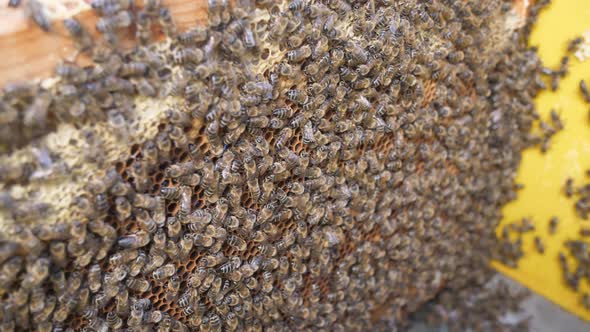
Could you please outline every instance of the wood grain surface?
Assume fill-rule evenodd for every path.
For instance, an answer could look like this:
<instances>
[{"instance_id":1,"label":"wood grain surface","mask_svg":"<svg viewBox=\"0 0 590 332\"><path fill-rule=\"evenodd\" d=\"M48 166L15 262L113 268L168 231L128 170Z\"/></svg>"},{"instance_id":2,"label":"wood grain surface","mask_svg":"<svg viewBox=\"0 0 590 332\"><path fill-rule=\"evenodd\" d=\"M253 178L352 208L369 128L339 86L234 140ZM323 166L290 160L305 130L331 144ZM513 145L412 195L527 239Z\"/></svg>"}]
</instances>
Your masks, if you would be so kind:
<instances>
[{"instance_id":1,"label":"wood grain surface","mask_svg":"<svg viewBox=\"0 0 590 332\"><path fill-rule=\"evenodd\" d=\"M0 0L0 69L0 86L13 82L37 78L45 78L51 76L54 67L61 59L74 59L76 51L62 23L64 16L56 17L52 22L52 30L48 32L43 31L30 20L26 12L26 0L17 8L11 8L7 6L8 0ZM163 4L169 8L180 30L205 23L207 18L207 0L163 0ZM99 41L99 37L95 27L98 17L86 6L82 11L66 15L74 14ZM51 0L62 3L72 2L72 0ZM89 61L81 57L79 60L83 63ZM127 38L132 38L132 31L130 30Z\"/></svg>"}]
</instances>

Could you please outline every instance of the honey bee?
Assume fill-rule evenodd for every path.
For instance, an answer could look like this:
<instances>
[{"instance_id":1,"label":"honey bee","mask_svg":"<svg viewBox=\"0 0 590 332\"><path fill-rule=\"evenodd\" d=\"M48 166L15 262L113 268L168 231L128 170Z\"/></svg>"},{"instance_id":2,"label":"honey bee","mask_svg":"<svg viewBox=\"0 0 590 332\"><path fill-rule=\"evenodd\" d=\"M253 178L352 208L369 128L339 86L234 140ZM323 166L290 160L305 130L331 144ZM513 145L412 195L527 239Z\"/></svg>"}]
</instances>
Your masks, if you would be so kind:
<instances>
[{"instance_id":1,"label":"honey bee","mask_svg":"<svg viewBox=\"0 0 590 332\"><path fill-rule=\"evenodd\" d=\"M179 298L177 302L179 306L180 307L184 309L184 308L191 307L194 299L196 295L196 292L194 288L190 288L184 292Z\"/></svg>"},{"instance_id":2,"label":"honey bee","mask_svg":"<svg viewBox=\"0 0 590 332\"><path fill-rule=\"evenodd\" d=\"M16 83L12 83L8 84L4 87L2 91L6 97L22 99L23 98L29 98L34 96L38 92L39 88L37 85L31 83L20 82Z\"/></svg>"},{"instance_id":3,"label":"honey bee","mask_svg":"<svg viewBox=\"0 0 590 332\"><path fill-rule=\"evenodd\" d=\"M11 123L12 123L17 120L18 114L18 110L7 103L3 102L0 101L0 124L5 125Z\"/></svg>"},{"instance_id":4,"label":"honey bee","mask_svg":"<svg viewBox=\"0 0 590 332\"><path fill-rule=\"evenodd\" d=\"M301 62L310 57L312 52L310 47L307 45L305 45L297 49L287 52L287 58L290 62L295 63Z\"/></svg>"},{"instance_id":5,"label":"honey bee","mask_svg":"<svg viewBox=\"0 0 590 332\"><path fill-rule=\"evenodd\" d=\"M115 296L115 300L116 304L115 311L118 315L127 316L129 312L129 304L128 291L126 287L121 287L121 288L117 293Z\"/></svg>"},{"instance_id":6,"label":"honey bee","mask_svg":"<svg viewBox=\"0 0 590 332\"><path fill-rule=\"evenodd\" d=\"M167 234L169 238L176 238L180 235L182 228L182 226L177 217L171 217L167 217L166 225L167 227Z\"/></svg>"},{"instance_id":7,"label":"honey bee","mask_svg":"<svg viewBox=\"0 0 590 332\"><path fill-rule=\"evenodd\" d=\"M182 187L163 187L160 189L160 193L164 199L171 201L177 201L180 197L182 193Z\"/></svg>"},{"instance_id":8,"label":"honey bee","mask_svg":"<svg viewBox=\"0 0 590 332\"><path fill-rule=\"evenodd\" d=\"M45 304L44 308L40 311L34 314L33 317L33 321L37 322L37 323L46 321L50 318L49 317L53 312L56 306L57 300L56 302L56 297L52 295L50 295L46 297Z\"/></svg>"},{"instance_id":9,"label":"honey bee","mask_svg":"<svg viewBox=\"0 0 590 332\"><path fill-rule=\"evenodd\" d=\"M221 11L222 13L222 6L220 2L225 1L223 0L208 0L208 23L209 27L213 27L214 28L222 24L223 21Z\"/></svg>"},{"instance_id":10,"label":"honey bee","mask_svg":"<svg viewBox=\"0 0 590 332\"><path fill-rule=\"evenodd\" d=\"M567 197L569 198L573 196L574 193L573 180L572 178L567 178L564 187L564 192L566 196Z\"/></svg>"},{"instance_id":11,"label":"honey bee","mask_svg":"<svg viewBox=\"0 0 590 332\"><path fill-rule=\"evenodd\" d=\"M131 205L128 200L124 197L119 196L115 200L115 209L118 219L121 221L125 220L130 217L132 208Z\"/></svg>"},{"instance_id":12,"label":"honey bee","mask_svg":"<svg viewBox=\"0 0 590 332\"><path fill-rule=\"evenodd\" d=\"M157 95L157 93L156 89L148 80L144 78L140 78L135 81L134 84L137 90L140 95L145 96L153 97Z\"/></svg>"},{"instance_id":13,"label":"honey bee","mask_svg":"<svg viewBox=\"0 0 590 332\"><path fill-rule=\"evenodd\" d=\"M159 226L163 226L166 220L166 210L165 199L162 197L155 197L158 202L155 209L153 211L152 217L155 223Z\"/></svg>"},{"instance_id":14,"label":"honey bee","mask_svg":"<svg viewBox=\"0 0 590 332\"><path fill-rule=\"evenodd\" d=\"M179 34L177 38L180 44L185 45L193 45L202 43L206 41L209 37L209 33L205 28L201 27L197 27Z\"/></svg>"},{"instance_id":15,"label":"honey bee","mask_svg":"<svg viewBox=\"0 0 590 332\"><path fill-rule=\"evenodd\" d=\"M96 293L101 288L102 284L101 282L102 278L102 271L101 267L97 264L95 264L90 267L88 274L88 286L91 292Z\"/></svg>"},{"instance_id":16,"label":"honey bee","mask_svg":"<svg viewBox=\"0 0 590 332\"><path fill-rule=\"evenodd\" d=\"M541 153L546 153L551 145L551 136L545 136L542 141L541 144Z\"/></svg>"},{"instance_id":17,"label":"honey bee","mask_svg":"<svg viewBox=\"0 0 590 332\"><path fill-rule=\"evenodd\" d=\"M264 155L259 161L257 165L257 173L261 176L267 174L267 173L271 168L274 162L274 160L272 156L268 155Z\"/></svg>"},{"instance_id":18,"label":"honey bee","mask_svg":"<svg viewBox=\"0 0 590 332\"><path fill-rule=\"evenodd\" d=\"M175 38L177 35L177 29L176 25L168 8L162 7L160 7L158 15L159 21L166 36L171 39Z\"/></svg>"},{"instance_id":19,"label":"honey bee","mask_svg":"<svg viewBox=\"0 0 590 332\"><path fill-rule=\"evenodd\" d=\"M65 300L60 301L56 309L53 313L53 320L60 323L65 321L69 315L75 308L77 303L77 299L76 298L72 296L68 296Z\"/></svg>"},{"instance_id":20,"label":"honey bee","mask_svg":"<svg viewBox=\"0 0 590 332\"><path fill-rule=\"evenodd\" d=\"M535 247L538 253L543 254L545 250L545 247L540 237L536 236L535 237L534 239Z\"/></svg>"},{"instance_id":21,"label":"honey bee","mask_svg":"<svg viewBox=\"0 0 590 332\"><path fill-rule=\"evenodd\" d=\"M330 50L329 45L329 41L327 37L323 36L317 41L317 42L313 49L312 56L313 59L319 59L326 55L329 50ZM335 21L330 22L326 21L326 24L329 25ZM330 16L331 19L335 16ZM329 29L332 30L331 26Z\"/></svg>"},{"instance_id":22,"label":"honey bee","mask_svg":"<svg viewBox=\"0 0 590 332\"><path fill-rule=\"evenodd\" d=\"M174 321L172 324L171 331L174 332L188 332L189 330L187 326L185 324L178 320L174 320ZM184 313L187 314L187 312L183 310Z\"/></svg>"},{"instance_id":23,"label":"honey bee","mask_svg":"<svg viewBox=\"0 0 590 332\"><path fill-rule=\"evenodd\" d=\"M555 234L559 221L560 220L556 217L552 217L549 222L549 233L551 234Z\"/></svg>"},{"instance_id":24,"label":"honey bee","mask_svg":"<svg viewBox=\"0 0 590 332\"><path fill-rule=\"evenodd\" d=\"M288 9L291 11L304 11L302 10L306 7L303 0L292 0L289 2Z\"/></svg>"},{"instance_id":25,"label":"honey bee","mask_svg":"<svg viewBox=\"0 0 590 332\"><path fill-rule=\"evenodd\" d=\"M179 276L177 275L173 275L175 276L170 277L166 285L166 293L165 298L169 301L173 301L178 297L178 293L180 289L181 284L181 280Z\"/></svg>"},{"instance_id":26,"label":"honey bee","mask_svg":"<svg viewBox=\"0 0 590 332\"><path fill-rule=\"evenodd\" d=\"M26 305L29 300L29 293L32 297L33 296L32 291L28 289L21 287L20 287L14 291L10 294L10 302L11 302L15 305L20 307ZM44 299L45 297L45 293L41 294L42 295ZM38 294L34 294L38 296L40 295Z\"/></svg>"},{"instance_id":27,"label":"honey bee","mask_svg":"<svg viewBox=\"0 0 590 332\"><path fill-rule=\"evenodd\" d=\"M210 313L208 316L208 329L211 331L220 331L221 329L221 320L218 314Z\"/></svg>"},{"instance_id":28,"label":"honey bee","mask_svg":"<svg viewBox=\"0 0 590 332\"><path fill-rule=\"evenodd\" d=\"M279 129L284 127L286 122L280 119L276 118L273 117L269 122L268 127L272 129Z\"/></svg>"},{"instance_id":29,"label":"honey bee","mask_svg":"<svg viewBox=\"0 0 590 332\"><path fill-rule=\"evenodd\" d=\"M291 120L289 124L292 128L299 128L303 126L307 121L309 116L307 113L298 113L298 114L294 116ZM313 104L313 102L309 102L304 105L303 104L304 111L308 106L309 104Z\"/></svg>"},{"instance_id":30,"label":"honey bee","mask_svg":"<svg viewBox=\"0 0 590 332\"><path fill-rule=\"evenodd\" d=\"M298 69L294 68L294 66L292 66L286 63L280 63L278 66L278 72L280 76L283 76L289 79L295 79L299 73Z\"/></svg>"},{"instance_id":31,"label":"honey bee","mask_svg":"<svg viewBox=\"0 0 590 332\"><path fill-rule=\"evenodd\" d=\"M106 315L106 322L109 328L114 329L118 329L122 327L123 323L123 322L122 318L117 315L117 313L113 312L108 312Z\"/></svg>"},{"instance_id":32,"label":"honey bee","mask_svg":"<svg viewBox=\"0 0 590 332\"><path fill-rule=\"evenodd\" d=\"M221 263L222 259L222 257L215 255L208 255L204 257L199 261L200 265L206 268L210 268L215 266ZM210 285L210 283L214 280L215 276L213 274L209 275L208 275L206 279L204 279L209 281L203 283L208 284L209 286L203 287L207 289Z\"/></svg>"},{"instance_id":33,"label":"honey bee","mask_svg":"<svg viewBox=\"0 0 590 332\"><path fill-rule=\"evenodd\" d=\"M134 210L134 214L137 218L140 223L148 222L147 219L152 219L149 215L146 210L150 210L151 211L155 210L158 206L159 202L157 198L147 194L138 194L134 195L133 206L139 209Z\"/></svg>"},{"instance_id":34,"label":"honey bee","mask_svg":"<svg viewBox=\"0 0 590 332\"><path fill-rule=\"evenodd\" d=\"M247 278L252 279L250 278L259 268L259 264L252 261L250 263L246 263L244 264L240 267L240 271L243 277L243 278ZM246 290L242 289L238 289L238 292L242 291L243 293ZM243 287L247 289L244 284Z\"/></svg>"},{"instance_id":35,"label":"honey bee","mask_svg":"<svg viewBox=\"0 0 590 332\"><path fill-rule=\"evenodd\" d=\"M254 177L252 177L247 180L247 185L250 192L250 195L254 201L258 201L260 194L260 189L258 179Z\"/></svg>"},{"instance_id":36,"label":"honey bee","mask_svg":"<svg viewBox=\"0 0 590 332\"><path fill-rule=\"evenodd\" d=\"M98 314L98 310L95 308L89 308L82 311L82 318L88 321L90 321L96 319Z\"/></svg>"},{"instance_id":37,"label":"honey bee","mask_svg":"<svg viewBox=\"0 0 590 332\"><path fill-rule=\"evenodd\" d=\"M180 248L180 257L184 257L182 258L188 257L189 254L192 249L194 244L192 235L188 234L184 234L181 239L179 244Z\"/></svg>"},{"instance_id":38,"label":"honey bee","mask_svg":"<svg viewBox=\"0 0 590 332\"><path fill-rule=\"evenodd\" d=\"M283 16L278 16L271 24L267 38L270 42L275 42L277 41L285 34L289 20L287 17Z\"/></svg>"},{"instance_id":39,"label":"honey bee","mask_svg":"<svg viewBox=\"0 0 590 332\"><path fill-rule=\"evenodd\" d=\"M550 81L550 86L552 91L556 91L559 87L560 80L560 76L556 73L552 75Z\"/></svg>"},{"instance_id":40,"label":"honey bee","mask_svg":"<svg viewBox=\"0 0 590 332\"><path fill-rule=\"evenodd\" d=\"M227 237L227 243L231 246L237 250L241 252L245 250L246 250L246 243L243 239L236 235L231 235Z\"/></svg>"},{"instance_id":41,"label":"honey bee","mask_svg":"<svg viewBox=\"0 0 590 332\"><path fill-rule=\"evenodd\" d=\"M188 143L188 139L183 129L178 126L172 126L172 127L168 135L170 139L174 142L175 146L179 147L182 146L186 146Z\"/></svg>"},{"instance_id":42,"label":"honey bee","mask_svg":"<svg viewBox=\"0 0 590 332\"><path fill-rule=\"evenodd\" d=\"M166 264L156 269L152 274L152 276L155 280L160 281L164 279L170 278L172 276L176 273L176 269L173 264Z\"/></svg>"},{"instance_id":43,"label":"honey bee","mask_svg":"<svg viewBox=\"0 0 590 332\"><path fill-rule=\"evenodd\" d=\"M170 239L166 241L166 242L164 250L164 253L170 258L178 257L179 253L179 249L177 243L172 239Z\"/></svg>"},{"instance_id":44,"label":"honey bee","mask_svg":"<svg viewBox=\"0 0 590 332\"><path fill-rule=\"evenodd\" d=\"M115 267L119 267L133 260L137 257L139 253L138 250L125 250L123 251L119 251L110 256L109 259L111 266Z\"/></svg>"},{"instance_id":45,"label":"honey bee","mask_svg":"<svg viewBox=\"0 0 590 332\"><path fill-rule=\"evenodd\" d=\"M235 57L240 57L244 55L247 51L247 50L242 41L229 34L225 34L224 37L224 47L227 52Z\"/></svg>"},{"instance_id":46,"label":"honey bee","mask_svg":"<svg viewBox=\"0 0 590 332\"><path fill-rule=\"evenodd\" d=\"M146 232L141 231L136 233L119 237L117 244L121 247L131 249L136 249L147 245L150 241L150 235Z\"/></svg>"},{"instance_id":47,"label":"honey bee","mask_svg":"<svg viewBox=\"0 0 590 332\"><path fill-rule=\"evenodd\" d=\"M40 1L36 0L29 0L28 3L27 10L28 14L37 25L43 30L47 32L51 30L51 21L47 16L43 5Z\"/></svg>"},{"instance_id":48,"label":"honey bee","mask_svg":"<svg viewBox=\"0 0 590 332\"><path fill-rule=\"evenodd\" d=\"M188 187L182 187L182 189L180 201L180 208L177 214L177 217L179 221L183 223L187 223L188 222L186 217L191 211L192 205L191 207L192 197L191 199L192 194L192 190Z\"/></svg>"},{"instance_id":49,"label":"honey bee","mask_svg":"<svg viewBox=\"0 0 590 332\"><path fill-rule=\"evenodd\" d=\"M171 123L175 124L182 127L187 126L191 124L191 120L189 115L187 113L180 111L176 109L170 108L165 111L165 114Z\"/></svg>"},{"instance_id":50,"label":"honey bee","mask_svg":"<svg viewBox=\"0 0 590 332\"><path fill-rule=\"evenodd\" d=\"M145 0L144 3L144 10L151 15L154 16L158 15L160 9L162 4L162 0Z\"/></svg>"},{"instance_id":51,"label":"honey bee","mask_svg":"<svg viewBox=\"0 0 590 332\"><path fill-rule=\"evenodd\" d=\"M149 323L158 323L162 321L164 317L164 314L159 310L151 310L148 314L147 312L146 322Z\"/></svg>"},{"instance_id":52,"label":"honey bee","mask_svg":"<svg viewBox=\"0 0 590 332\"><path fill-rule=\"evenodd\" d=\"M92 0L91 5L93 9L98 11L104 15L110 15L120 11L128 10L132 8L134 4L134 0Z\"/></svg>"},{"instance_id":53,"label":"honey bee","mask_svg":"<svg viewBox=\"0 0 590 332\"><path fill-rule=\"evenodd\" d=\"M193 220L197 223L198 223L204 226L203 227L210 223L213 219L213 216L209 211L196 209L198 210L193 211L191 215L194 219Z\"/></svg>"},{"instance_id":54,"label":"honey bee","mask_svg":"<svg viewBox=\"0 0 590 332\"><path fill-rule=\"evenodd\" d=\"M121 181L117 181L110 189L110 193L114 196L120 197L125 196L133 196L135 193L132 186L129 183Z\"/></svg>"},{"instance_id":55,"label":"honey bee","mask_svg":"<svg viewBox=\"0 0 590 332\"><path fill-rule=\"evenodd\" d=\"M147 10L143 10L136 13L136 38L137 42L141 45L146 45L150 42L152 35L151 29L152 23L152 19L149 14Z\"/></svg>"},{"instance_id":56,"label":"honey bee","mask_svg":"<svg viewBox=\"0 0 590 332\"><path fill-rule=\"evenodd\" d=\"M272 216L274 212L274 207L270 204L266 204L261 210L258 215L257 218L257 222L258 224L262 224L268 221Z\"/></svg>"},{"instance_id":57,"label":"honey bee","mask_svg":"<svg viewBox=\"0 0 590 332\"><path fill-rule=\"evenodd\" d=\"M67 264L66 257L66 245L62 242L52 242L49 247L49 251L54 264L58 266L63 267Z\"/></svg>"},{"instance_id":58,"label":"honey bee","mask_svg":"<svg viewBox=\"0 0 590 332\"><path fill-rule=\"evenodd\" d=\"M45 258L40 258L34 262L26 265L27 272L23 279L20 286L26 289L31 289L38 286L42 282L49 276L49 260ZM8 270L3 268L3 272ZM13 262L14 260L8 261ZM9 275L11 274L7 273Z\"/></svg>"},{"instance_id":59,"label":"honey bee","mask_svg":"<svg viewBox=\"0 0 590 332\"><path fill-rule=\"evenodd\" d=\"M138 274L145 264L147 257L145 253L142 251L131 250L133 251L128 251L123 255L127 257L121 257L118 263L111 262L112 265L119 266L124 263L129 263L129 275L134 277Z\"/></svg>"},{"instance_id":60,"label":"honey bee","mask_svg":"<svg viewBox=\"0 0 590 332\"><path fill-rule=\"evenodd\" d=\"M274 189L274 185L272 181L264 181L262 184L262 190L260 191L260 195L258 200L259 204L266 204L270 198L271 195Z\"/></svg>"},{"instance_id":61,"label":"honey bee","mask_svg":"<svg viewBox=\"0 0 590 332\"><path fill-rule=\"evenodd\" d=\"M303 194L305 189L303 185L299 182L296 182L292 181L294 182L289 182L287 187L289 190L289 192L294 194L295 195L301 195Z\"/></svg>"},{"instance_id":62,"label":"honey bee","mask_svg":"<svg viewBox=\"0 0 590 332\"><path fill-rule=\"evenodd\" d=\"M44 306L44 302L46 297L45 291L41 288L36 288L30 291L30 301L28 291L20 287L18 290L12 293L12 300L16 306L21 306L25 305L29 300L29 308L31 312L36 313L42 310Z\"/></svg>"},{"instance_id":63,"label":"honey bee","mask_svg":"<svg viewBox=\"0 0 590 332\"><path fill-rule=\"evenodd\" d=\"M165 258L164 256L158 253L149 253L147 262L142 271L141 272L146 274L151 272L157 268L163 265ZM163 247L162 249L159 250L163 250Z\"/></svg>"},{"instance_id":64,"label":"honey bee","mask_svg":"<svg viewBox=\"0 0 590 332\"><path fill-rule=\"evenodd\" d=\"M44 126L46 122L47 118L47 113L50 105L53 99L51 95L47 93L41 93L36 96L31 104L25 111L23 117L23 122L25 125L30 127L35 126Z\"/></svg>"},{"instance_id":65,"label":"honey bee","mask_svg":"<svg viewBox=\"0 0 590 332\"><path fill-rule=\"evenodd\" d=\"M305 39L305 37L301 32L300 34L296 34L292 35L287 38L287 44L291 49L295 49L301 46L303 43Z\"/></svg>"},{"instance_id":66,"label":"honey bee","mask_svg":"<svg viewBox=\"0 0 590 332\"><path fill-rule=\"evenodd\" d=\"M105 33L111 33L117 29L125 28L130 26L133 20L130 12L126 11L119 11L118 13L108 17L104 17L100 18L96 25L96 29L100 32Z\"/></svg>"},{"instance_id":67,"label":"honey bee","mask_svg":"<svg viewBox=\"0 0 590 332\"><path fill-rule=\"evenodd\" d=\"M147 163L149 165L153 165L157 163L158 159L158 146L155 142L151 140L147 140L144 144L142 148L142 154L144 159Z\"/></svg>"},{"instance_id":68,"label":"honey bee","mask_svg":"<svg viewBox=\"0 0 590 332\"><path fill-rule=\"evenodd\" d=\"M172 56L173 56L173 61L177 64L197 64L201 63L204 59L204 54L202 50L197 48L182 48L184 49L179 49L174 52Z\"/></svg>"},{"instance_id":69,"label":"honey bee","mask_svg":"<svg viewBox=\"0 0 590 332\"><path fill-rule=\"evenodd\" d=\"M66 281L65 274L64 272L60 270L61 271L56 271L52 272L49 278L50 283L57 292L62 293L65 291L66 285Z\"/></svg>"},{"instance_id":70,"label":"honey bee","mask_svg":"<svg viewBox=\"0 0 590 332\"><path fill-rule=\"evenodd\" d=\"M255 48L257 45L257 38L255 32L247 26L245 26L242 33L243 37L243 42L245 47L251 49L251 48Z\"/></svg>"},{"instance_id":71,"label":"honey bee","mask_svg":"<svg viewBox=\"0 0 590 332\"><path fill-rule=\"evenodd\" d=\"M588 293L584 293L583 295L582 293L581 302L582 304L585 309L590 310L590 295Z\"/></svg>"},{"instance_id":72,"label":"honey bee","mask_svg":"<svg viewBox=\"0 0 590 332\"><path fill-rule=\"evenodd\" d=\"M38 238L44 241L59 240L64 240L68 238L69 233L69 229L68 225L61 223L51 225L39 225L34 228L34 235Z\"/></svg>"},{"instance_id":73,"label":"honey bee","mask_svg":"<svg viewBox=\"0 0 590 332\"><path fill-rule=\"evenodd\" d=\"M566 76L569 71L569 59L570 59L569 55L566 55L562 57L559 70L558 69L557 73L562 78Z\"/></svg>"},{"instance_id":74,"label":"honey bee","mask_svg":"<svg viewBox=\"0 0 590 332\"><path fill-rule=\"evenodd\" d=\"M138 327L142 322L144 318L144 311L142 307L134 306L133 307L127 320L127 325L131 327Z\"/></svg>"},{"instance_id":75,"label":"honey bee","mask_svg":"<svg viewBox=\"0 0 590 332\"><path fill-rule=\"evenodd\" d=\"M276 141L275 146L275 147L279 149L283 148L286 143L291 139L293 132L291 128L283 128L280 133Z\"/></svg>"},{"instance_id":76,"label":"honey bee","mask_svg":"<svg viewBox=\"0 0 590 332\"><path fill-rule=\"evenodd\" d=\"M584 97L584 100L588 103L590 103L590 93L587 86L586 82L583 80L581 80L579 84L579 87L583 97Z\"/></svg>"},{"instance_id":77,"label":"honey bee","mask_svg":"<svg viewBox=\"0 0 590 332\"><path fill-rule=\"evenodd\" d=\"M144 76L147 72L149 68L148 65L142 62L137 62L133 61L131 62L123 63L118 69L118 73L119 75L124 77L135 76Z\"/></svg>"},{"instance_id":78,"label":"honey bee","mask_svg":"<svg viewBox=\"0 0 590 332\"><path fill-rule=\"evenodd\" d=\"M165 173L167 177L178 178L191 173L195 171L196 170L195 165L193 161L188 161L190 162L187 162L176 164L171 165L166 168Z\"/></svg>"},{"instance_id":79,"label":"honey bee","mask_svg":"<svg viewBox=\"0 0 590 332\"><path fill-rule=\"evenodd\" d=\"M61 62L63 63L58 64L55 69L55 73L63 79L69 82L80 83L84 83L88 79L88 75L86 71L82 68L74 64L65 63Z\"/></svg>"},{"instance_id":80,"label":"honey bee","mask_svg":"<svg viewBox=\"0 0 590 332\"><path fill-rule=\"evenodd\" d=\"M265 116L257 116L259 117L254 117L247 120L247 123L248 127L259 128L264 128L268 126L269 122L269 118Z\"/></svg>"},{"instance_id":81,"label":"honey bee","mask_svg":"<svg viewBox=\"0 0 590 332\"><path fill-rule=\"evenodd\" d=\"M143 278L131 277L127 279L125 283L128 288L137 292L144 292L148 291L151 287L150 282ZM154 273L158 271L157 269Z\"/></svg>"}]
</instances>

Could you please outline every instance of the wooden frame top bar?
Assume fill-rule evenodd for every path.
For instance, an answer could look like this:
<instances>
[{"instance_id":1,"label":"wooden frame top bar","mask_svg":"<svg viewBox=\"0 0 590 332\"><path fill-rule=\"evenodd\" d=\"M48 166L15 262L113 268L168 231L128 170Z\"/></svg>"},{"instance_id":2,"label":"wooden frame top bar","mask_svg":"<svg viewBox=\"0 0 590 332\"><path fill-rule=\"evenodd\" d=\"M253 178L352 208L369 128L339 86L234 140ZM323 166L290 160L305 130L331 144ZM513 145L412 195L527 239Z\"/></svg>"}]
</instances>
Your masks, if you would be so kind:
<instances>
[{"instance_id":1,"label":"wooden frame top bar","mask_svg":"<svg viewBox=\"0 0 590 332\"><path fill-rule=\"evenodd\" d=\"M91 0L51 0L54 4L59 3L65 6L81 9L54 17L50 14L52 18L52 31L48 32L43 31L30 20L26 13L26 0L17 8L9 8L6 0L2 0L0 4L0 52L2 56L0 62L0 86L10 83L38 78L45 78L51 76L54 67L61 59L71 59L77 53L61 21L71 15L78 19L99 39L95 26L98 19L87 4ZM163 5L167 6L171 11L176 23L181 30L200 24L205 24L207 17L207 0L163 0Z\"/></svg>"}]
</instances>

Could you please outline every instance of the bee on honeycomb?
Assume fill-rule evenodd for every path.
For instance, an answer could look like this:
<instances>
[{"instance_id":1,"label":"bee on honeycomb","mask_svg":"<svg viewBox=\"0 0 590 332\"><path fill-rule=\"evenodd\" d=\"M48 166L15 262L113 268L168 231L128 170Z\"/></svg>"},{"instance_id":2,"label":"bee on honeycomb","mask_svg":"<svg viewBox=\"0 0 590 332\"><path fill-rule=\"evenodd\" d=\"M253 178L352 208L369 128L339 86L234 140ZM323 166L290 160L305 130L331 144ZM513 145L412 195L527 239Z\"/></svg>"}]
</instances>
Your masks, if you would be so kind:
<instances>
[{"instance_id":1,"label":"bee on honeycomb","mask_svg":"<svg viewBox=\"0 0 590 332\"><path fill-rule=\"evenodd\" d=\"M498 250L494 230L500 218L500 208L513 197L514 180L522 149L528 146L529 119L536 117L532 99L541 87L521 82L538 80L542 68L534 50L526 48L527 29L515 30L516 39L501 33L511 13L508 0L475 1L296 0L279 2L210 0L208 25L180 32L170 12L158 1L94 0L91 5L100 17L96 28L104 37L92 43L88 28L70 18L63 22L81 52L91 55L94 65L59 64L56 83L51 86L22 83L5 86L0 96L1 193L0 209L5 231L0 248L0 293L3 297L0 321L2 330L156 330L160 331L343 330L390 329L404 324L412 312L441 291L490 277L486 262ZM119 46L120 32L134 26L137 44L130 50ZM165 41L157 42L153 25L163 32Z\"/></svg>"}]
</instances>

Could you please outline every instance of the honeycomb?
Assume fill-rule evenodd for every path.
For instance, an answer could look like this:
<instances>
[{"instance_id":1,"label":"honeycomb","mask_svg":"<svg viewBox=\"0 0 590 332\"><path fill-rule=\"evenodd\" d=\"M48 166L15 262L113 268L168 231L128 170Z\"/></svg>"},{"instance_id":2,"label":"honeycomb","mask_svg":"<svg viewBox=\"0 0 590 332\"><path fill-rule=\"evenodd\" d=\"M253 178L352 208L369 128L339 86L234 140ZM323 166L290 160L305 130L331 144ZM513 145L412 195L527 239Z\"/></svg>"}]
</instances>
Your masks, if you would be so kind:
<instances>
[{"instance_id":1,"label":"honeycomb","mask_svg":"<svg viewBox=\"0 0 590 332\"><path fill-rule=\"evenodd\" d=\"M227 1L209 1L208 27L179 32L160 1L147 0L135 8L127 0L93 1L105 39L90 50L84 48L82 31L72 36L96 62L92 67L55 70L63 74L52 84L6 86L1 101L2 148L2 234L0 290L3 297L2 330L22 330L45 327L69 330L145 329L150 330L343 330L388 329L405 324L409 315L444 289L487 277L486 261L495 249L494 227L499 219L499 210L513 192L513 180L534 112L531 99L539 87L503 84L501 78L534 80L540 68L535 54L522 42L504 42L500 53L486 35L513 15L509 1L348 1L342 0L238 3L231 7ZM129 51L118 46L116 33L130 29L137 32L137 46ZM145 33L155 29L167 35L164 43L145 44ZM68 91L83 99L82 104L67 96ZM83 105L85 111L77 117L70 114Z\"/></svg>"}]
</instances>

